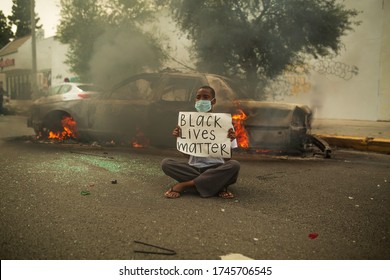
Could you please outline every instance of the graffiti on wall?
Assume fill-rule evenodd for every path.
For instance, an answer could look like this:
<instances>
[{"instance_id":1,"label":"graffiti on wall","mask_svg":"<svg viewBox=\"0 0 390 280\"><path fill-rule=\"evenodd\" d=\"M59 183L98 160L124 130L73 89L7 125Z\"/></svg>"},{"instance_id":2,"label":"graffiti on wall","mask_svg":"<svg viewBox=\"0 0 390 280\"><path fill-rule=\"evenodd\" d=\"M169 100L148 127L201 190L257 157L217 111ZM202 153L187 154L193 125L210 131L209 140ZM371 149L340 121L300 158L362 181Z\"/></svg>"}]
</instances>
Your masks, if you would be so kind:
<instances>
[{"instance_id":1,"label":"graffiti on wall","mask_svg":"<svg viewBox=\"0 0 390 280\"><path fill-rule=\"evenodd\" d=\"M310 67L310 66L306 64L301 64L303 65L298 65L288 66L284 72L282 76L282 78L286 80L288 84L286 84L289 88L289 93L293 95L295 95L301 93L306 93L310 91L312 86L309 79Z\"/></svg>"},{"instance_id":2,"label":"graffiti on wall","mask_svg":"<svg viewBox=\"0 0 390 280\"><path fill-rule=\"evenodd\" d=\"M325 60L319 60L312 64L292 65L287 67L283 74L269 83L265 89L267 96L271 97L274 100L282 99L285 96L290 96L312 92L313 85L310 78L310 72L314 71L323 75L332 75L347 81L359 74L359 68L353 65L349 65L345 63L339 62L329 59Z\"/></svg>"},{"instance_id":3,"label":"graffiti on wall","mask_svg":"<svg viewBox=\"0 0 390 280\"><path fill-rule=\"evenodd\" d=\"M266 95L273 100L279 101L283 99L283 97L293 95L297 95L301 93L307 93L311 90L312 86L309 77L311 67L307 64L302 64L300 65L290 65L284 70L283 74L269 82L264 89Z\"/></svg>"},{"instance_id":4,"label":"graffiti on wall","mask_svg":"<svg viewBox=\"0 0 390 280\"><path fill-rule=\"evenodd\" d=\"M353 65L349 65L344 63L331 60L319 60L314 64L312 68L317 72L321 74L330 75L332 75L341 78L345 80L349 80L353 78L355 76L359 74L359 69L358 67Z\"/></svg>"}]
</instances>

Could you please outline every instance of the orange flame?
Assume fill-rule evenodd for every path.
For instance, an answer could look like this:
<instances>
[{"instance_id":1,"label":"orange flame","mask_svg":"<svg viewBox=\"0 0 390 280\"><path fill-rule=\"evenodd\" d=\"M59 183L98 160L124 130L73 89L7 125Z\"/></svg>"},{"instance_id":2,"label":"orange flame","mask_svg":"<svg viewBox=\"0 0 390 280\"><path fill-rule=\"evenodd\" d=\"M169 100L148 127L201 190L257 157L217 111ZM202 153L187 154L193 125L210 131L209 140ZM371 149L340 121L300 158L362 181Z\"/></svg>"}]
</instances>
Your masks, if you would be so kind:
<instances>
[{"instance_id":1,"label":"orange flame","mask_svg":"<svg viewBox=\"0 0 390 280\"><path fill-rule=\"evenodd\" d=\"M237 113L232 116L233 123L236 134L236 138L238 143L238 146L242 148L249 148L249 138L246 130L244 124L244 122L247 118L246 114L240 109L237 109Z\"/></svg>"},{"instance_id":2,"label":"orange flame","mask_svg":"<svg viewBox=\"0 0 390 280\"><path fill-rule=\"evenodd\" d=\"M64 130L56 132L50 131L49 134L48 138L50 139L54 139L63 140L70 138L76 138L78 137L77 130L77 124L76 122L72 117L68 116L64 116L61 121L61 124Z\"/></svg>"},{"instance_id":3,"label":"orange flame","mask_svg":"<svg viewBox=\"0 0 390 280\"><path fill-rule=\"evenodd\" d=\"M141 130L137 127L136 130L136 134L132 141L131 142L132 147L137 148L141 148L150 146L149 145L149 140Z\"/></svg>"}]
</instances>

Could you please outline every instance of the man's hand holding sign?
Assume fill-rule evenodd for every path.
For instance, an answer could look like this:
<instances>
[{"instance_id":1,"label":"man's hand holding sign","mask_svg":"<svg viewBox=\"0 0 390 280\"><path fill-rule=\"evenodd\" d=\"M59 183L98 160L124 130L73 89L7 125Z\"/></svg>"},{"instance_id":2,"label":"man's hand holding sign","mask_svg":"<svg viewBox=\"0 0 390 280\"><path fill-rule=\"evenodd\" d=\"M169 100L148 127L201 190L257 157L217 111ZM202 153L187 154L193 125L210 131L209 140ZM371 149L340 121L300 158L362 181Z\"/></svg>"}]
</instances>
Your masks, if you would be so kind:
<instances>
[{"instance_id":1,"label":"man's hand holding sign","mask_svg":"<svg viewBox=\"0 0 390 280\"><path fill-rule=\"evenodd\" d=\"M228 136L228 131L233 129L231 115L223 113L210 113L188 112L179 112L178 125L180 127L181 133L180 137L177 137L177 150L183 153L190 155L204 157L214 157L231 158L231 140Z\"/></svg>"}]
</instances>

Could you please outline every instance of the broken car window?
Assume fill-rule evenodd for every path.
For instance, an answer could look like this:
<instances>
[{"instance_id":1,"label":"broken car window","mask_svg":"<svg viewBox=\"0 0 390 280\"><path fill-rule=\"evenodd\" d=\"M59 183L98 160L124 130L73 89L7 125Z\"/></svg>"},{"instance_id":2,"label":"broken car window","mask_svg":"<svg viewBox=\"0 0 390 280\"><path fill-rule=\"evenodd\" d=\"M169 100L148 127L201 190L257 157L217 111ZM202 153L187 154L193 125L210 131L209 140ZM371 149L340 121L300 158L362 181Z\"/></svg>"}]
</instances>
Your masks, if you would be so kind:
<instances>
[{"instance_id":1,"label":"broken car window","mask_svg":"<svg viewBox=\"0 0 390 280\"><path fill-rule=\"evenodd\" d=\"M195 94L196 89L200 87L201 85L199 81L195 79L194 79L173 78L169 80L168 84L164 87L161 99L165 101L179 101L183 102L186 101L190 101L191 99Z\"/></svg>"},{"instance_id":2,"label":"broken car window","mask_svg":"<svg viewBox=\"0 0 390 280\"><path fill-rule=\"evenodd\" d=\"M111 98L115 99L130 100L150 100L152 97L153 85L152 81L142 78L131 81L117 89L112 93Z\"/></svg>"},{"instance_id":3,"label":"broken car window","mask_svg":"<svg viewBox=\"0 0 390 280\"><path fill-rule=\"evenodd\" d=\"M210 84L211 87L213 87L216 93L217 100L224 101L231 101L235 99L235 95L231 88L221 79L217 77L211 76L206 76L207 79Z\"/></svg>"}]
</instances>

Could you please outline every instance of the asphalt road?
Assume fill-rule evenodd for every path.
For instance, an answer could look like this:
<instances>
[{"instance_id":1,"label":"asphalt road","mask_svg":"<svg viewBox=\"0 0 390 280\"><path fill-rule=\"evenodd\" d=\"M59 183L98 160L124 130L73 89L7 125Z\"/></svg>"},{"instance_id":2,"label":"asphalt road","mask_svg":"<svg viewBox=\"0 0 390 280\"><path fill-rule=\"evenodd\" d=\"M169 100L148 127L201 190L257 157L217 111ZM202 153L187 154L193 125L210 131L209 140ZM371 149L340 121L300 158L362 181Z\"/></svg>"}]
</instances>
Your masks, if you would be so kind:
<instances>
[{"instance_id":1,"label":"asphalt road","mask_svg":"<svg viewBox=\"0 0 390 280\"><path fill-rule=\"evenodd\" d=\"M151 148L105 147L75 143L58 143L34 140L30 129L26 128L24 116L0 116L0 203L0 255L1 259L89 259L139 260L176 259L218 259L230 253L237 253L253 259L272 260L299 260L390 259L390 166L389 155L342 150L334 150L330 159L311 155L293 156L239 153L235 156L241 163L241 170L238 182L230 188L236 194L236 199L228 200L213 198L203 199L193 192L185 193L178 199L166 199L162 193L175 182L165 176L160 169L160 161L166 157L184 158L175 151ZM176 255L138 253L134 250L144 250L163 251L133 242L139 241L174 250Z\"/></svg>"}]
</instances>

